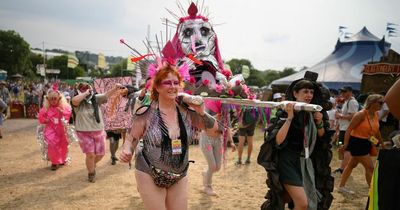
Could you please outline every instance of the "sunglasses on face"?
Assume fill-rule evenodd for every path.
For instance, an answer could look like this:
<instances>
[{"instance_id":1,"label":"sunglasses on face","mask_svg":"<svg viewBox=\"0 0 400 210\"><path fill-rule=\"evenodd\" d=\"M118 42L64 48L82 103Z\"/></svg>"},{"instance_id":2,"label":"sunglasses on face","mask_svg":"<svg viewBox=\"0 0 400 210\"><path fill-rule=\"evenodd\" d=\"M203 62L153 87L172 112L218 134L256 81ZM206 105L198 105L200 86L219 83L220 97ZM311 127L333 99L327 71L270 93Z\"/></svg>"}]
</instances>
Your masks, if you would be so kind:
<instances>
[{"instance_id":1,"label":"sunglasses on face","mask_svg":"<svg viewBox=\"0 0 400 210\"><path fill-rule=\"evenodd\" d=\"M161 82L161 85L166 86L172 87L173 85L175 86L179 86L179 81L177 80L165 80Z\"/></svg>"},{"instance_id":2,"label":"sunglasses on face","mask_svg":"<svg viewBox=\"0 0 400 210\"><path fill-rule=\"evenodd\" d=\"M381 106L382 105L386 102L382 101L378 101L377 104L378 102Z\"/></svg>"},{"instance_id":3,"label":"sunglasses on face","mask_svg":"<svg viewBox=\"0 0 400 210\"><path fill-rule=\"evenodd\" d=\"M58 100L58 97L48 97L47 99L50 101Z\"/></svg>"}]
</instances>

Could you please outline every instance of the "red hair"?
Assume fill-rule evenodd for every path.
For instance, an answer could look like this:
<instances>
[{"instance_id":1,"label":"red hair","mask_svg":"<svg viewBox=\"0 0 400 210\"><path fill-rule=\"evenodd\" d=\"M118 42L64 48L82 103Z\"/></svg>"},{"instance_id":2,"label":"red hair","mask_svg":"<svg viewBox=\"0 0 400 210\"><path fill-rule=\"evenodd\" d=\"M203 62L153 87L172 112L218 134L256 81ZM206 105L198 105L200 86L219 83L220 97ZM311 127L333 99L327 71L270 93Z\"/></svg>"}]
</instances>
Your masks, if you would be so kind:
<instances>
[{"instance_id":1,"label":"red hair","mask_svg":"<svg viewBox=\"0 0 400 210\"><path fill-rule=\"evenodd\" d=\"M176 67L169 64L166 64L158 70L154 77L152 81L151 88L151 99L154 100L158 100L159 94L157 91L157 89L161 84L162 80L164 80L168 75L170 73L178 78L180 88L181 87L183 87L182 81L182 77L179 73Z\"/></svg>"}]
</instances>

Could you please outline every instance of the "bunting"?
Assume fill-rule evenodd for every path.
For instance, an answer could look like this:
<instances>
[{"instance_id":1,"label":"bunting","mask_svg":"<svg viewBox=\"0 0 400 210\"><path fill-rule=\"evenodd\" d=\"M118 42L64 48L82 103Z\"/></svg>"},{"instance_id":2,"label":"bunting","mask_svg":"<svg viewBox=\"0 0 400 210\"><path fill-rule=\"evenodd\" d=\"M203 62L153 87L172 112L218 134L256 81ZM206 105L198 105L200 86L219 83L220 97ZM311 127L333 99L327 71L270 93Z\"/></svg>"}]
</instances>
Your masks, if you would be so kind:
<instances>
[{"instance_id":1,"label":"bunting","mask_svg":"<svg viewBox=\"0 0 400 210\"><path fill-rule=\"evenodd\" d=\"M79 62L78 58L73 54L69 54L68 57L67 67L70 68L76 68L74 67L78 66Z\"/></svg>"},{"instance_id":2,"label":"bunting","mask_svg":"<svg viewBox=\"0 0 400 210\"><path fill-rule=\"evenodd\" d=\"M107 66L106 60L104 54L100 53L98 55L98 68L103 69L107 69L108 65Z\"/></svg>"},{"instance_id":3,"label":"bunting","mask_svg":"<svg viewBox=\"0 0 400 210\"><path fill-rule=\"evenodd\" d=\"M135 68L136 64L131 61L133 57L134 56L129 55L127 59L127 70L129 71L133 71Z\"/></svg>"},{"instance_id":4,"label":"bunting","mask_svg":"<svg viewBox=\"0 0 400 210\"><path fill-rule=\"evenodd\" d=\"M396 26L398 26L398 24L388 22L386 28L387 34L388 32L388 37L397 37L397 30Z\"/></svg>"}]
</instances>

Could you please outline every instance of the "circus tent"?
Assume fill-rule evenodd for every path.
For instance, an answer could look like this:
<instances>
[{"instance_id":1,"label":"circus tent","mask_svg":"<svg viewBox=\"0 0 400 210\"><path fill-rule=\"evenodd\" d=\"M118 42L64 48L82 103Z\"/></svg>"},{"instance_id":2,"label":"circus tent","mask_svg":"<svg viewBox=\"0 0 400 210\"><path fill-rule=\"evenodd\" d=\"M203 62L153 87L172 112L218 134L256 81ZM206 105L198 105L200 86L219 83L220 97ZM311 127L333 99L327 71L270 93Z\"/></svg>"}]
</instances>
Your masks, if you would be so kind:
<instances>
[{"instance_id":1,"label":"circus tent","mask_svg":"<svg viewBox=\"0 0 400 210\"><path fill-rule=\"evenodd\" d=\"M344 85L351 86L356 90L360 90L362 75L362 70L365 64L369 62L375 62L380 60L383 55L387 55L390 48L391 44L385 41L385 36L381 39L374 35L364 26L362 30L350 37L342 41L338 38L334 51L323 60L311 67L288 76L274 81L271 84L272 88L280 86L287 86L293 81L297 79L303 78L306 71L311 71L320 74L317 81L322 83L331 89L338 89Z\"/></svg>"}]
</instances>

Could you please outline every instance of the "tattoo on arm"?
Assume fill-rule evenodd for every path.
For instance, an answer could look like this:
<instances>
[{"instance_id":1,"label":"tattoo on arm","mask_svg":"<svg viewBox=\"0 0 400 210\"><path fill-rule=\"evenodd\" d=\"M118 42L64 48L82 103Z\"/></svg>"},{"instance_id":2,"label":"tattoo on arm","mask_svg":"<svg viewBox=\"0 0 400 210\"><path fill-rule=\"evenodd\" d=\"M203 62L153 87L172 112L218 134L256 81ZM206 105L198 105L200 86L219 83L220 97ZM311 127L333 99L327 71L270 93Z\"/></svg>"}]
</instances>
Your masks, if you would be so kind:
<instances>
[{"instance_id":1,"label":"tattoo on arm","mask_svg":"<svg viewBox=\"0 0 400 210\"><path fill-rule=\"evenodd\" d=\"M203 117L202 115L203 122L206 129L210 129L214 127L215 119L211 116L209 114L205 113Z\"/></svg>"}]
</instances>

